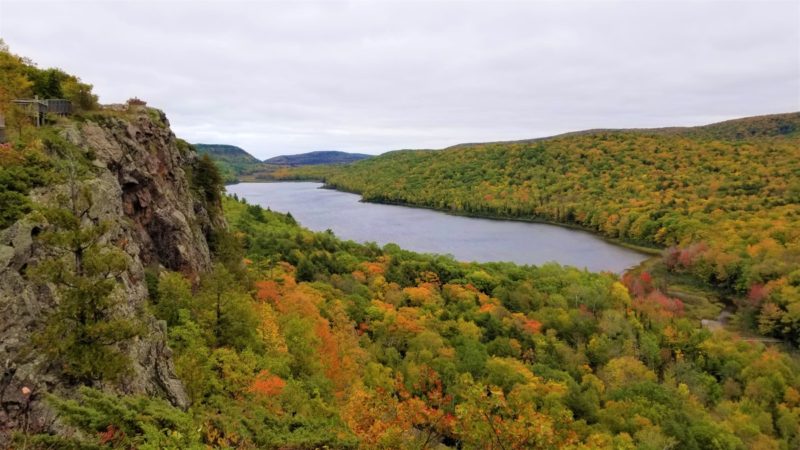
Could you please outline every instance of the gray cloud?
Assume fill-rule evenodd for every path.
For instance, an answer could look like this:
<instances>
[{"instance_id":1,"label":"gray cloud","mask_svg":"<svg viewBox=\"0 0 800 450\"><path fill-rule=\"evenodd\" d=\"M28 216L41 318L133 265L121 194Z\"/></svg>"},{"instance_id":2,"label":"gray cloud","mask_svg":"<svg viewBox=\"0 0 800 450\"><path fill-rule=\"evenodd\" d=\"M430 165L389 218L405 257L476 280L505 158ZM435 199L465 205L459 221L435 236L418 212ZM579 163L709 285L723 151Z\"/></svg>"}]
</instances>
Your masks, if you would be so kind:
<instances>
[{"instance_id":1,"label":"gray cloud","mask_svg":"<svg viewBox=\"0 0 800 450\"><path fill-rule=\"evenodd\" d=\"M135 95L166 111L177 134L192 142L234 143L260 157L322 149L337 149L374 153L400 148L438 148L462 142L528 138L587 128L692 125L743 116L800 110L800 3L775 1L473 2L312 2L64 1L54 2L0 0L0 35L14 51L47 66L58 66L94 84L102 102L121 102Z\"/></svg>"}]
</instances>

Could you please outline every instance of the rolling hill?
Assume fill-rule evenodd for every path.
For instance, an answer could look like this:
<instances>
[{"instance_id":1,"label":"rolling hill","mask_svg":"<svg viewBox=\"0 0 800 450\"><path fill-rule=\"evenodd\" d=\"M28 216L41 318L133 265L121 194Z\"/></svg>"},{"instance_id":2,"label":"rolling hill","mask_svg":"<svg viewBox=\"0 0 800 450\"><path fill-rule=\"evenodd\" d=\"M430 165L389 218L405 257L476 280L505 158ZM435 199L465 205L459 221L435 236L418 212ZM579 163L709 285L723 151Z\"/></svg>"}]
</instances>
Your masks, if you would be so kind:
<instances>
[{"instance_id":1,"label":"rolling hill","mask_svg":"<svg viewBox=\"0 0 800 450\"><path fill-rule=\"evenodd\" d=\"M237 164L247 164L258 163L261 161L250 154L243 149L237 146L220 144L203 144L199 143L194 145L199 154L208 154L215 158Z\"/></svg>"},{"instance_id":2,"label":"rolling hill","mask_svg":"<svg viewBox=\"0 0 800 450\"><path fill-rule=\"evenodd\" d=\"M325 164L341 164L353 162L373 157L371 155L338 151L315 151L311 152L293 155L285 155L277 156L263 161L268 164L298 166Z\"/></svg>"},{"instance_id":3,"label":"rolling hill","mask_svg":"<svg viewBox=\"0 0 800 450\"><path fill-rule=\"evenodd\" d=\"M509 141L503 141L476 143L464 143L451 146L447 149L494 144L520 144L545 141L551 139L600 133L625 132L647 134L670 135L698 138L707 138L729 140L738 140L747 138L794 135L800 133L800 113L785 113L739 118L706 125L691 127L634 128L626 129L607 129L601 128L569 132L557 135L537 138Z\"/></svg>"},{"instance_id":4,"label":"rolling hill","mask_svg":"<svg viewBox=\"0 0 800 450\"><path fill-rule=\"evenodd\" d=\"M253 156L243 149L237 146L221 144L205 144L199 143L193 145L200 155L208 154L216 163L226 183L236 182L241 175L258 169L262 164L260 160Z\"/></svg>"},{"instance_id":5,"label":"rolling hill","mask_svg":"<svg viewBox=\"0 0 800 450\"><path fill-rule=\"evenodd\" d=\"M193 144L199 155L208 154L217 165L226 183L235 183L241 181L263 181L272 179L272 173L284 166L298 166L328 164L344 164L359 161L371 157L371 155L333 151L316 151L302 154L278 156L262 161L241 148L233 145L215 144L200 144Z\"/></svg>"}]
</instances>

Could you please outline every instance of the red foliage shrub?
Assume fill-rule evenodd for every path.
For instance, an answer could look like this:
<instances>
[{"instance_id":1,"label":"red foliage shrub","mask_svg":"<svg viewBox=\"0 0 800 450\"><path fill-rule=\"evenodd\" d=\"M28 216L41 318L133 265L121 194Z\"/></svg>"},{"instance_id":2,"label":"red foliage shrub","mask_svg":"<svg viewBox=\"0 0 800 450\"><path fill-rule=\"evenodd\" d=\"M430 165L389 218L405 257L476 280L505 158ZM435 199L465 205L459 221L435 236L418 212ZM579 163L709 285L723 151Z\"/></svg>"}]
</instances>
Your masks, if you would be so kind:
<instances>
[{"instance_id":1,"label":"red foliage shrub","mask_svg":"<svg viewBox=\"0 0 800 450\"><path fill-rule=\"evenodd\" d=\"M272 375L267 370L262 370L255 378L248 389L249 392L267 396L273 396L281 394L286 384L284 380L279 377Z\"/></svg>"}]
</instances>

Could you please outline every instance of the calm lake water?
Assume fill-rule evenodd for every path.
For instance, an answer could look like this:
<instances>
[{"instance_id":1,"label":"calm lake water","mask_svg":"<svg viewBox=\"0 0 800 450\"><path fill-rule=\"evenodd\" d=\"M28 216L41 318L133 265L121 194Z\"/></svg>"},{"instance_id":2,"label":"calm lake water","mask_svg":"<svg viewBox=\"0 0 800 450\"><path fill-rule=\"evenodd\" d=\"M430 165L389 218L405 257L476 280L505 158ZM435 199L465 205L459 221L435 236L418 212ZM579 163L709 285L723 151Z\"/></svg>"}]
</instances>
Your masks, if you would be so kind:
<instances>
[{"instance_id":1,"label":"calm lake water","mask_svg":"<svg viewBox=\"0 0 800 450\"><path fill-rule=\"evenodd\" d=\"M287 182L283 183L242 183L226 187L228 192L245 198L249 202L281 212L290 212L303 226L316 231L332 230L338 237L359 242L373 241L379 244L396 243L405 249L426 253L449 254L462 261L509 261L521 264L540 264L551 261L596 271L608 271L620 273L646 259L647 255L609 243L589 233L547 224L463 217L427 209L360 202L360 195L320 188L322 184L309 182Z\"/></svg>"}]
</instances>

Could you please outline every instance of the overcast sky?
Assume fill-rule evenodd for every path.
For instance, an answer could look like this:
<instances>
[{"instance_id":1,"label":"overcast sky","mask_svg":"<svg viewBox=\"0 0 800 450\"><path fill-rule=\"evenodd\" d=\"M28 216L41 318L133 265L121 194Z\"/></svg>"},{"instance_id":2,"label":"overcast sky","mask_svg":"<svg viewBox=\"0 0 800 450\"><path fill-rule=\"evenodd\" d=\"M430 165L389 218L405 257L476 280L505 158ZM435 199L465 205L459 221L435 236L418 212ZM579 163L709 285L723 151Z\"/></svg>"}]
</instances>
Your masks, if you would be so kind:
<instances>
[{"instance_id":1,"label":"overcast sky","mask_svg":"<svg viewBox=\"0 0 800 450\"><path fill-rule=\"evenodd\" d=\"M93 84L103 103L122 102L135 95L166 112L177 135L190 142L238 144L258 157L326 149L376 153L399 148L442 148L456 143L530 138L589 128L695 125L744 116L800 110L800 1L524 2L388 2L96 1L92 2L60 1L56 2L0 0L0 35L15 53L30 57L42 67L57 66Z\"/></svg>"}]
</instances>

